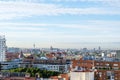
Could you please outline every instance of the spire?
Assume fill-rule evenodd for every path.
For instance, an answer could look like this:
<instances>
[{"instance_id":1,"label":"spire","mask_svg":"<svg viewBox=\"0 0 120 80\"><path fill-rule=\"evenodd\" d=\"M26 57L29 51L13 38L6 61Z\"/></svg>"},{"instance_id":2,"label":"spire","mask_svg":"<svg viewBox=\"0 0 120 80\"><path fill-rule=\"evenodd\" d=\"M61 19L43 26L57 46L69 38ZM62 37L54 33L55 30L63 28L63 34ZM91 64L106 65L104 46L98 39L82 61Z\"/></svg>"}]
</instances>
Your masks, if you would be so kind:
<instances>
[{"instance_id":1,"label":"spire","mask_svg":"<svg viewBox=\"0 0 120 80\"><path fill-rule=\"evenodd\" d=\"M19 57L21 60L24 56L22 50L21 51L19 55Z\"/></svg>"}]
</instances>

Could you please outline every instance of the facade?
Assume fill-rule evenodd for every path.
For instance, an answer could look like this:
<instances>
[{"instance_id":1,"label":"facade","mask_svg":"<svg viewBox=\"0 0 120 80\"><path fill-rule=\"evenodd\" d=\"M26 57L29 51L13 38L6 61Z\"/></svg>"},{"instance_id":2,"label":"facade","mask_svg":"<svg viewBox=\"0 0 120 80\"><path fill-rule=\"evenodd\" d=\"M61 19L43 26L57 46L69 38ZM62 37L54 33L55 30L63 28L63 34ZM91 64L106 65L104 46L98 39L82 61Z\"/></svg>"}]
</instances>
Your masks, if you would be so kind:
<instances>
[{"instance_id":1,"label":"facade","mask_svg":"<svg viewBox=\"0 0 120 80\"><path fill-rule=\"evenodd\" d=\"M101 61L95 61L95 67L97 70L95 73L95 77L96 79L94 80L120 80L120 74L119 76L120 70L119 71L120 67L120 62L115 62Z\"/></svg>"},{"instance_id":2,"label":"facade","mask_svg":"<svg viewBox=\"0 0 120 80\"><path fill-rule=\"evenodd\" d=\"M33 67L36 67L42 69L46 69L52 71L62 72L67 73L68 71L68 65L64 64L60 65L62 64L33 64Z\"/></svg>"},{"instance_id":3,"label":"facade","mask_svg":"<svg viewBox=\"0 0 120 80\"><path fill-rule=\"evenodd\" d=\"M0 36L0 62L6 61L6 55L5 57L6 49L6 41L5 36Z\"/></svg>"},{"instance_id":4,"label":"facade","mask_svg":"<svg viewBox=\"0 0 120 80\"><path fill-rule=\"evenodd\" d=\"M94 61L90 60L84 60L80 59L78 60L72 60L71 70L74 71L74 70L85 71L92 71L94 67Z\"/></svg>"},{"instance_id":5,"label":"facade","mask_svg":"<svg viewBox=\"0 0 120 80\"><path fill-rule=\"evenodd\" d=\"M20 63L21 67L34 67L42 69L46 69L47 70L60 72L65 73L69 72L69 65L65 63L67 62L64 60L40 60L30 59L26 59L28 60L24 60L24 61L21 65Z\"/></svg>"},{"instance_id":6,"label":"facade","mask_svg":"<svg viewBox=\"0 0 120 80\"><path fill-rule=\"evenodd\" d=\"M71 72L71 75L70 80L94 80L94 72L86 72L80 71L82 72L78 71L78 73L76 70L75 72Z\"/></svg>"},{"instance_id":7,"label":"facade","mask_svg":"<svg viewBox=\"0 0 120 80\"><path fill-rule=\"evenodd\" d=\"M86 79L81 79L81 75L85 76L86 72L85 74L86 70L88 72L93 71L94 73L94 80L120 80L120 74L119 76L120 70L120 62L108 61L97 61L89 60L85 60L79 59L81 60L74 60L72 61L72 65L71 69L72 71L71 79L72 80L75 80L73 79L75 78L74 76L77 75L76 77L77 78L79 79L75 79L76 80L88 80ZM72 72L74 71L75 71L77 72ZM74 78L72 78L72 77L74 77Z\"/></svg>"},{"instance_id":8,"label":"facade","mask_svg":"<svg viewBox=\"0 0 120 80\"><path fill-rule=\"evenodd\" d=\"M81 60L72 60L71 73L70 72L71 77L70 75L70 80L94 80L94 69L93 71L94 65L94 61L90 60L85 60L79 59Z\"/></svg>"},{"instance_id":9,"label":"facade","mask_svg":"<svg viewBox=\"0 0 120 80\"><path fill-rule=\"evenodd\" d=\"M13 61L15 62L1 62L2 67L1 68L2 70L6 70L15 68L19 68L21 62L17 62Z\"/></svg>"}]
</instances>

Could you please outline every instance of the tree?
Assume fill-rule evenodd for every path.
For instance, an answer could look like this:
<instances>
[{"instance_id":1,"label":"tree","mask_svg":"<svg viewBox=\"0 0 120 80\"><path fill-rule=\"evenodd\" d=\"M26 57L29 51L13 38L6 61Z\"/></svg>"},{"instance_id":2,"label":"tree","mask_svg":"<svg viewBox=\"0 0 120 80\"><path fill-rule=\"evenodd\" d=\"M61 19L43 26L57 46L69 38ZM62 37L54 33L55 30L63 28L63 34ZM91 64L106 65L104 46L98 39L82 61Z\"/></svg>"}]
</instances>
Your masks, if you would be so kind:
<instances>
[{"instance_id":1,"label":"tree","mask_svg":"<svg viewBox=\"0 0 120 80\"><path fill-rule=\"evenodd\" d=\"M45 78L49 78L51 76L57 76L61 73L58 72L45 70L42 70L38 68L18 68L9 70L11 72L23 72L28 73L32 76L30 77L35 77L36 75L37 72L40 76L41 77Z\"/></svg>"}]
</instances>

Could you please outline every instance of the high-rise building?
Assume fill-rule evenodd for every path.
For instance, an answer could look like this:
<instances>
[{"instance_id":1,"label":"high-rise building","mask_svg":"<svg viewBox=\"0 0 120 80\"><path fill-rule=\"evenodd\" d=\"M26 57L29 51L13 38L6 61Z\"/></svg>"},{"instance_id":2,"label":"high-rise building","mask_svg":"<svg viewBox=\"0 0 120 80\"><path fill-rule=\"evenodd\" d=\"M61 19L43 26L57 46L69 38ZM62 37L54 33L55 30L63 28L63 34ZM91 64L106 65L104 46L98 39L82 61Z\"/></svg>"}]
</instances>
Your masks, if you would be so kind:
<instances>
[{"instance_id":1,"label":"high-rise building","mask_svg":"<svg viewBox=\"0 0 120 80\"><path fill-rule=\"evenodd\" d=\"M0 62L5 61L6 61L6 55L5 57L6 49L6 41L5 36L0 36Z\"/></svg>"}]
</instances>

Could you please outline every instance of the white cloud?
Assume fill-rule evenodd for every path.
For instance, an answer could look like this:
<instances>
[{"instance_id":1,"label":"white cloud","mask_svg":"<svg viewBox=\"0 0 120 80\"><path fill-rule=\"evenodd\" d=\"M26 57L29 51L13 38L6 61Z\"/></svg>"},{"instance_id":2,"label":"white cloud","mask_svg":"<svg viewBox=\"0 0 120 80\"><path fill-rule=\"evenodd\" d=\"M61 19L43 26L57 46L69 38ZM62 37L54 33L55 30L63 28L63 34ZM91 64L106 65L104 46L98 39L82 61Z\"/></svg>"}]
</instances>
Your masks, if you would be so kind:
<instances>
[{"instance_id":1,"label":"white cloud","mask_svg":"<svg viewBox=\"0 0 120 80\"><path fill-rule=\"evenodd\" d=\"M50 29L50 28L53 29L56 27L60 28L64 28L68 29L66 28L70 29L70 28L72 29L85 30L97 32L98 31L105 33L103 32L112 32L119 31L120 29L119 30L120 21L111 21L97 20L87 20L89 21L85 21L81 23L82 22L75 24L74 23L68 24L58 24L54 23L52 25L52 23L50 24L46 23L48 24L44 23L9 23L5 22L7 23L3 22L3 24L1 21L0 26L0 30L14 30L18 31L16 30L23 31L23 30L26 31L24 30L29 31L46 31Z\"/></svg>"},{"instance_id":2,"label":"white cloud","mask_svg":"<svg viewBox=\"0 0 120 80\"><path fill-rule=\"evenodd\" d=\"M18 27L16 26L22 26L20 27L24 26L29 26L29 27L33 26L31 27L36 26L47 26L49 24L37 23L17 23L11 22L13 23L7 22L0 22L0 27L4 26L5 28L5 26L9 27L10 25L10 27L14 26Z\"/></svg>"},{"instance_id":3,"label":"white cloud","mask_svg":"<svg viewBox=\"0 0 120 80\"><path fill-rule=\"evenodd\" d=\"M120 2L120 0L53 0L51 1L60 2L111 2L109 3L116 2L114 3ZM43 1L44 1L45 0L43 0Z\"/></svg>"},{"instance_id":4,"label":"white cloud","mask_svg":"<svg viewBox=\"0 0 120 80\"><path fill-rule=\"evenodd\" d=\"M0 16L1 14L0 19L12 19L18 17L29 17L35 15L48 15L53 14L54 16L54 13L55 5L45 4L32 3L28 3L20 2L21 3L15 2L0 2Z\"/></svg>"},{"instance_id":5,"label":"white cloud","mask_svg":"<svg viewBox=\"0 0 120 80\"><path fill-rule=\"evenodd\" d=\"M78 2L76 3L81 2L87 2L98 3L102 3L104 5L108 5L114 7L120 7L119 2L120 4L120 0L53 0L51 1L58 2Z\"/></svg>"},{"instance_id":6,"label":"white cloud","mask_svg":"<svg viewBox=\"0 0 120 80\"><path fill-rule=\"evenodd\" d=\"M13 31L17 32L15 31L22 32L26 32L24 31L29 32L33 32L38 31L36 32L47 30L47 28L39 27L37 26L45 26L45 24L35 24L27 23L29 24L25 23L0 23L0 31L5 30L3 31L11 32L9 31Z\"/></svg>"},{"instance_id":7,"label":"white cloud","mask_svg":"<svg viewBox=\"0 0 120 80\"><path fill-rule=\"evenodd\" d=\"M24 17L39 16L43 15L52 16L60 15L64 14L75 15L90 15L88 14L95 15L105 15L103 14L108 15L120 15L120 11L118 10L112 10L101 8L91 8L93 7L89 8L68 8L58 5L53 4L37 3L28 3L24 2L26 3L22 2L0 2L0 20L9 19L19 18Z\"/></svg>"}]
</instances>

